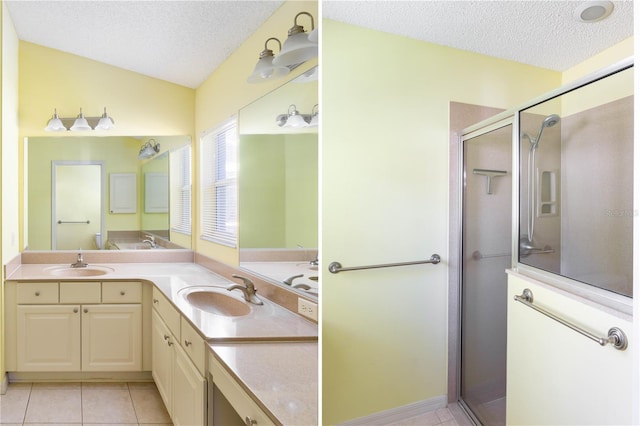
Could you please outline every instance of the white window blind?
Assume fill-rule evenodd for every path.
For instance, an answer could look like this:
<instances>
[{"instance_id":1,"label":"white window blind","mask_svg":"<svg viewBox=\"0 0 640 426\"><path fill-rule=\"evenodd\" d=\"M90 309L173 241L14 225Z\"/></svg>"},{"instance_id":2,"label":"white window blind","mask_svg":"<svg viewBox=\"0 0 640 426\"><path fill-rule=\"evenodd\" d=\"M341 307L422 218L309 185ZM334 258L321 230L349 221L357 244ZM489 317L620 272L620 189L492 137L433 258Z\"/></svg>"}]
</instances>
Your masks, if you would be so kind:
<instances>
[{"instance_id":1,"label":"white window blind","mask_svg":"<svg viewBox=\"0 0 640 426\"><path fill-rule=\"evenodd\" d=\"M172 152L170 156L171 200L171 213L170 217L171 223L171 230L182 234L191 235L191 146L187 145Z\"/></svg>"},{"instance_id":2,"label":"white window blind","mask_svg":"<svg viewBox=\"0 0 640 426\"><path fill-rule=\"evenodd\" d=\"M201 239L207 240L233 247L237 245L237 146L236 119L234 118L204 135L201 139L201 230Z\"/></svg>"}]
</instances>

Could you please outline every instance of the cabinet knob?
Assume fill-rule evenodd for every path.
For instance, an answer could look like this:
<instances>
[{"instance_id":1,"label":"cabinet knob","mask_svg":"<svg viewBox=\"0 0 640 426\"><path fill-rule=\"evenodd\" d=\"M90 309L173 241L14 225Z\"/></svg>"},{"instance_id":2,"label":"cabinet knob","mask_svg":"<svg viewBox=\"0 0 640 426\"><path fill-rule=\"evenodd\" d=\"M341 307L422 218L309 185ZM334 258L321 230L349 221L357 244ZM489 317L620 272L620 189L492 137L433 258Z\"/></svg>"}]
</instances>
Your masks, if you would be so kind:
<instances>
[{"instance_id":1,"label":"cabinet knob","mask_svg":"<svg viewBox=\"0 0 640 426\"><path fill-rule=\"evenodd\" d=\"M170 336L165 334L164 336L163 336L165 341L167 341L170 337Z\"/></svg>"},{"instance_id":2,"label":"cabinet knob","mask_svg":"<svg viewBox=\"0 0 640 426\"><path fill-rule=\"evenodd\" d=\"M40 296L40 292L38 291L36 291L35 294L35 296Z\"/></svg>"},{"instance_id":3,"label":"cabinet knob","mask_svg":"<svg viewBox=\"0 0 640 426\"><path fill-rule=\"evenodd\" d=\"M173 342L169 340L167 342L168 346L172 346L173 344Z\"/></svg>"},{"instance_id":4,"label":"cabinet knob","mask_svg":"<svg viewBox=\"0 0 640 426\"><path fill-rule=\"evenodd\" d=\"M156 304L160 303L159 302L159 300L157 299L153 299L153 303Z\"/></svg>"},{"instance_id":5,"label":"cabinet knob","mask_svg":"<svg viewBox=\"0 0 640 426\"><path fill-rule=\"evenodd\" d=\"M78 308L74 308L73 311L74 313L78 313L79 309Z\"/></svg>"},{"instance_id":6,"label":"cabinet knob","mask_svg":"<svg viewBox=\"0 0 640 426\"><path fill-rule=\"evenodd\" d=\"M120 295L123 296L125 295L125 291L120 291Z\"/></svg>"},{"instance_id":7,"label":"cabinet knob","mask_svg":"<svg viewBox=\"0 0 640 426\"><path fill-rule=\"evenodd\" d=\"M86 307L84 310L84 313L88 313L88 309Z\"/></svg>"},{"instance_id":8,"label":"cabinet knob","mask_svg":"<svg viewBox=\"0 0 640 426\"><path fill-rule=\"evenodd\" d=\"M187 346L187 347L191 345L192 343L190 341L186 340L184 342L185 346Z\"/></svg>"},{"instance_id":9,"label":"cabinet knob","mask_svg":"<svg viewBox=\"0 0 640 426\"><path fill-rule=\"evenodd\" d=\"M256 420L251 418L248 416L246 416L245 419L245 425L248 426L252 426L257 425L257 421Z\"/></svg>"}]
</instances>

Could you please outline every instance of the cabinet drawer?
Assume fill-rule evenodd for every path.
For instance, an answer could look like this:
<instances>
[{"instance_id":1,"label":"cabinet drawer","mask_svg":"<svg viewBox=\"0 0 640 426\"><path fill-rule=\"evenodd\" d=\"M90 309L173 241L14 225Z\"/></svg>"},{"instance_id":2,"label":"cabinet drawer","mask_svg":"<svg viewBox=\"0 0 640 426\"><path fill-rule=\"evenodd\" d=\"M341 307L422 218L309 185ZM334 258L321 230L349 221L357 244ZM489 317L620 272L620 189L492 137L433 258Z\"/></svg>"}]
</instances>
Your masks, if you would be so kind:
<instances>
[{"instance_id":1,"label":"cabinet drawer","mask_svg":"<svg viewBox=\"0 0 640 426\"><path fill-rule=\"evenodd\" d=\"M58 303L58 292L59 287L57 282L52 282L38 283L32 282L34 283L19 283L17 286L17 304L45 304Z\"/></svg>"},{"instance_id":2,"label":"cabinet drawer","mask_svg":"<svg viewBox=\"0 0 640 426\"><path fill-rule=\"evenodd\" d=\"M161 291L154 287L153 290L153 306L172 333L176 336L180 337L180 322L181 316L171 303L161 292Z\"/></svg>"},{"instance_id":3,"label":"cabinet drawer","mask_svg":"<svg viewBox=\"0 0 640 426\"><path fill-rule=\"evenodd\" d=\"M101 282L77 282L60 282L60 303L100 303L101 297Z\"/></svg>"},{"instance_id":4,"label":"cabinet drawer","mask_svg":"<svg viewBox=\"0 0 640 426\"><path fill-rule=\"evenodd\" d=\"M141 303L142 297L142 287L140 282L102 282L102 303Z\"/></svg>"},{"instance_id":5,"label":"cabinet drawer","mask_svg":"<svg viewBox=\"0 0 640 426\"><path fill-rule=\"evenodd\" d=\"M205 373L205 347L204 340L185 318L181 318L181 345L192 361L203 376Z\"/></svg>"}]
</instances>

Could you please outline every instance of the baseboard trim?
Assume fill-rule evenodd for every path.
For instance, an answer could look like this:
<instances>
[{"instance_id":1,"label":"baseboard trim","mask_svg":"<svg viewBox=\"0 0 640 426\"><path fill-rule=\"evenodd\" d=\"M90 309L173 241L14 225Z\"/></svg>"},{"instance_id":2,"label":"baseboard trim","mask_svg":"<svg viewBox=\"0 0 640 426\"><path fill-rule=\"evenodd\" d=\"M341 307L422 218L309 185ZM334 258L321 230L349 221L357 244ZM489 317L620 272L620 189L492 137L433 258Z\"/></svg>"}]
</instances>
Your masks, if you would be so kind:
<instances>
[{"instance_id":1,"label":"baseboard trim","mask_svg":"<svg viewBox=\"0 0 640 426\"><path fill-rule=\"evenodd\" d=\"M92 372L8 372L8 378L11 383L37 382L126 382L144 382L153 381L151 372L112 372L108 373Z\"/></svg>"},{"instance_id":2,"label":"baseboard trim","mask_svg":"<svg viewBox=\"0 0 640 426\"><path fill-rule=\"evenodd\" d=\"M8 380L8 375L5 373L4 372L2 379L2 380L0 383L0 395L5 395L8 388L9 381Z\"/></svg>"},{"instance_id":3,"label":"baseboard trim","mask_svg":"<svg viewBox=\"0 0 640 426\"><path fill-rule=\"evenodd\" d=\"M339 426L360 426L383 425L404 420L443 408L447 406L447 399L446 395L436 397L387 410L363 417L350 420L339 424Z\"/></svg>"}]
</instances>

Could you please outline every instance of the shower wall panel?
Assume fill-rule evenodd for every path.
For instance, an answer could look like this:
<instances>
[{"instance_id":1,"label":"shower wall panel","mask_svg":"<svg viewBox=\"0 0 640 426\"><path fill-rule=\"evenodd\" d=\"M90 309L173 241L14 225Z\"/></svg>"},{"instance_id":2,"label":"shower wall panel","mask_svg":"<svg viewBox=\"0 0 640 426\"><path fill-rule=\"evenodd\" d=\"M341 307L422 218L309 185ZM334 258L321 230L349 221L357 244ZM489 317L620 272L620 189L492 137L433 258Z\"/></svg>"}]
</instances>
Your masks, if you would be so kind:
<instances>
[{"instance_id":1,"label":"shower wall panel","mask_svg":"<svg viewBox=\"0 0 640 426\"><path fill-rule=\"evenodd\" d=\"M631 295L632 283L632 255L633 217L638 214L633 209L633 96L625 98L563 118L562 127L562 196L564 212L562 216L562 274L626 295Z\"/></svg>"}]
</instances>

